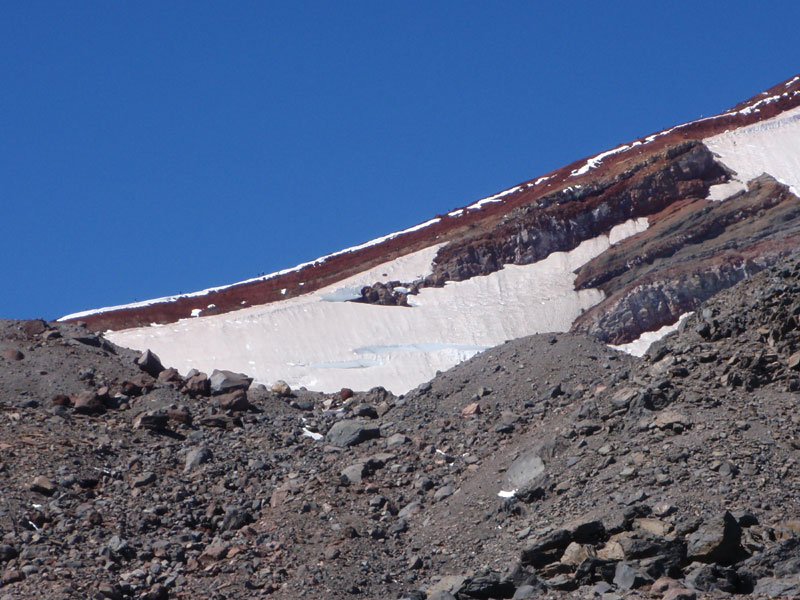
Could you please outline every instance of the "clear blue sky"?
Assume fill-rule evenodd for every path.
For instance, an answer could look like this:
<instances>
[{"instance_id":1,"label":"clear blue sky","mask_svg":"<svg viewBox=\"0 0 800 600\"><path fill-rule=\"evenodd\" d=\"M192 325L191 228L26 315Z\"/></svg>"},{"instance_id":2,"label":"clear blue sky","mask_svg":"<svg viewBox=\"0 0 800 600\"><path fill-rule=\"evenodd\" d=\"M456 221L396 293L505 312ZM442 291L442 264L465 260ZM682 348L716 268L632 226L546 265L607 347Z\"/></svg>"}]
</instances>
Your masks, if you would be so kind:
<instances>
[{"instance_id":1,"label":"clear blue sky","mask_svg":"<svg viewBox=\"0 0 800 600\"><path fill-rule=\"evenodd\" d=\"M800 71L800 2L421 2L110 2L34 1L0 3L0 318L55 318L66 313L230 283L289 266L412 225L618 143L682 122L720 111Z\"/></svg>"}]
</instances>

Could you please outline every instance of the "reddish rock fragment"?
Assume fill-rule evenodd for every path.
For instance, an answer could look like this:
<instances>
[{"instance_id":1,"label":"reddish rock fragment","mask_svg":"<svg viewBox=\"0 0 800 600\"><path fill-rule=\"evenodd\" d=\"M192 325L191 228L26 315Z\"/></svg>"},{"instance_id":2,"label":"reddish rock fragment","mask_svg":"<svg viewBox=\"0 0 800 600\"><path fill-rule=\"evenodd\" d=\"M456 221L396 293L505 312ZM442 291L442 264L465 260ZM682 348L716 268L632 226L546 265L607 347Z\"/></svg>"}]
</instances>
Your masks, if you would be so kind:
<instances>
[{"instance_id":1,"label":"reddish rock fragment","mask_svg":"<svg viewBox=\"0 0 800 600\"><path fill-rule=\"evenodd\" d=\"M8 360L15 361L20 361L25 358L24 354L20 351L16 349L6 349L3 353L4 358Z\"/></svg>"},{"instance_id":2,"label":"reddish rock fragment","mask_svg":"<svg viewBox=\"0 0 800 600\"><path fill-rule=\"evenodd\" d=\"M69 396L62 394L58 394L52 397L52 401L53 405L68 406L72 405Z\"/></svg>"},{"instance_id":3,"label":"reddish rock fragment","mask_svg":"<svg viewBox=\"0 0 800 600\"><path fill-rule=\"evenodd\" d=\"M192 417L191 414L187 408L180 406L182 407L171 408L167 410L167 415L168 419L174 421L187 425L191 425L192 421Z\"/></svg>"},{"instance_id":4,"label":"reddish rock fragment","mask_svg":"<svg viewBox=\"0 0 800 600\"><path fill-rule=\"evenodd\" d=\"M467 405L462 409L461 414L462 418L470 418L481 414L481 410L480 406L478 402L474 402Z\"/></svg>"},{"instance_id":5,"label":"reddish rock fragment","mask_svg":"<svg viewBox=\"0 0 800 600\"><path fill-rule=\"evenodd\" d=\"M23 322L21 327L24 334L28 337L33 337L40 334L44 333L47 329L47 324L43 320L39 319L35 319L33 320L28 320Z\"/></svg>"},{"instance_id":6,"label":"reddish rock fragment","mask_svg":"<svg viewBox=\"0 0 800 600\"><path fill-rule=\"evenodd\" d=\"M100 414L105 412L105 406L102 401L94 391L84 391L70 397L73 408L76 413L90 415Z\"/></svg>"},{"instance_id":7,"label":"reddish rock fragment","mask_svg":"<svg viewBox=\"0 0 800 600\"><path fill-rule=\"evenodd\" d=\"M210 387L208 377L203 373L198 373L188 378L181 389L182 392L193 397L202 396L208 396L210 392Z\"/></svg>"},{"instance_id":8,"label":"reddish rock fragment","mask_svg":"<svg viewBox=\"0 0 800 600\"><path fill-rule=\"evenodd\" d=\"M225 410L240 411L249 410L252 406L247 397L245 390L239 389L232 392L218 396L217 398L222 409Z\"/></svg>"},{"instance_id":9,"label":"reddish rock fragment","mask_svg":"<svg viewBox=\"0 0 800 600\"><path fill-rule=\"evenodd\" d=\"M157 377L157 381L164 383L174 383L179 385L183 383L183 379L175 368L167 368L160 372Z\"/></svg>"}]
</instances>

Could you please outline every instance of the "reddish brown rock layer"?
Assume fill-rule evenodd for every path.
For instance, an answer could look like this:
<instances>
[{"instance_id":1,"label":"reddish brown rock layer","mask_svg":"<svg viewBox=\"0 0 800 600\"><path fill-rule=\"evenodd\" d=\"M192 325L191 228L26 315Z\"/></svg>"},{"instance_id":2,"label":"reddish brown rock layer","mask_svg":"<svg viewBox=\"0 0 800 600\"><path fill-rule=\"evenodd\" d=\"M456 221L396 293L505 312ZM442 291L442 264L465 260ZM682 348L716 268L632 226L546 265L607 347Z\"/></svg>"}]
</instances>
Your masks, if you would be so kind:
<instances>
[{"instance_id":1,"label":"reddish brown rock layer","mask_svg":"<svg viewBox=\"0 0 800 600\"><path fill-rule=\"evenodd\" d=\"M664 150L690 140L699 139L766 119L800 105L800 79L791 83L787 80L719 115L678 126L654 136L637 140L639 144L605 158L598 166L579 176L571 175L585 165L586 160L580 160L548 174L548 179L537 185L534 180L520 185L517 191L505 195L500 202L486 204L478 210L465 210L460 214L441 215L435 224L393 238L379 244L337 256L283 275L260 281L233 285L228 288L195 297L182 297L174 301L155 303L147 306L102 312L73 320L83 320L94 330L121 329L158 323L170 323L189 316L194 309L201 309L204 315L224 313L242 308L276 301L310 292L397 257L441 242L455 242L462 245L465 237L473 238L498 229L503 230L503 224L528 209L568 188L579 186L589 190L600 181L612 181L638 165L646 164ZM698 189L683 190L674 200L698 194ZM576 214L576 209L566 206L563 210L563 217ZM493 258L502 267L506 252ZM438 264L444 264L449 250L445 249ZM514 260L530 260L529 256L514 256ZM604 225L613 226L613 220L603 220ZM439 277L445 275L440 267ZM460 277L457 269L453 276Z\"/></svg>"}]
</instances>

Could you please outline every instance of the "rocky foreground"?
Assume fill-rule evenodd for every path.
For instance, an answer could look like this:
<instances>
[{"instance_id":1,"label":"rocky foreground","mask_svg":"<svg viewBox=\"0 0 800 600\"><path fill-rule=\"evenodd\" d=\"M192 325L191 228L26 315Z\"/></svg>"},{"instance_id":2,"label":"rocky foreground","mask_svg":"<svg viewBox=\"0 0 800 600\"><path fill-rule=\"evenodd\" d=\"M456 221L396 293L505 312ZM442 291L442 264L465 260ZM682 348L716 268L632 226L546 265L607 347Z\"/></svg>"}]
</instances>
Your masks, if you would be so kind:
<instances>
[{"instance_id":1,"label":"rocky foreground","mask_svg":"<svg viewBox=\"0 0 800 600\"><path fill-rule=\"evenodd\" d=\"M800 521L798 491L800 368L800 259L794 256L714 297L642 360L620 354L592 338L569 334L543 335L512 341L486 352L398 398L379 388L363 393L317 394L279 384L268 390L239 375L223 371L184 378L152 356L118 348L77 324L0 321L0 501L2 598L176 599L181 598L618 598L781 597L800 595Z\"/></svg>"}]
</instances>

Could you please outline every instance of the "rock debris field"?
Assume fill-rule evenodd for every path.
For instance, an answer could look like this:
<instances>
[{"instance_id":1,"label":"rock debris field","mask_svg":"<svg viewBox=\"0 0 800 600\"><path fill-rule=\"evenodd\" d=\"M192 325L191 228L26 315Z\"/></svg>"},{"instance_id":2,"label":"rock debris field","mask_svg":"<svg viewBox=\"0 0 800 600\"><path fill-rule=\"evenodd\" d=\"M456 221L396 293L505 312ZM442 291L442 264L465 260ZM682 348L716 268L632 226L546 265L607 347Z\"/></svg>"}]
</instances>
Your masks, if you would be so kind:
<instances>
[{"instance_id":1,"label":"rock debris field","mask_svg":"<svg viewBox=\"0 0 800 600\"><path fill-rule=\"evenodd\" d=\"M798 490L800 367L800 259L794 255L712 298L642 359L618 353L591 337L550 333L511 341L484 352L398 398L382 389L321 395L277 384L268 390L231 371L182 375L162 366L157 356L119 348L81 325L25 321L0 321L0 546L1 600L32 598L70 599L399 598L415 599L568 598L774 598L800 595L800 520Z\"/></svg>"}]
</instances>

